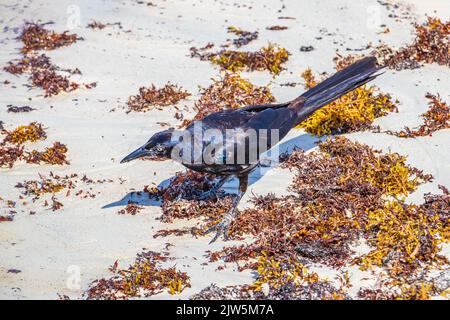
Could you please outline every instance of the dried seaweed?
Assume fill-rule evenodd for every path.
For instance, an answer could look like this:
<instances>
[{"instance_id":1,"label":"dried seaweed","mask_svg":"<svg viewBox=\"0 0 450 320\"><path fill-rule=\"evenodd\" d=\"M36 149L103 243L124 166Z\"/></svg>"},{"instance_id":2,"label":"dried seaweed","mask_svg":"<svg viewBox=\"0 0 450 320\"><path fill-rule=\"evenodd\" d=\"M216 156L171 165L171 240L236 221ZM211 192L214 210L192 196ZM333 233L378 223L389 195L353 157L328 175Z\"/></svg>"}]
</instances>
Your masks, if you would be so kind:
<instances>
[{"instance_id":1,"label":"dried seaweed","mask_svg":"<svg viewBox=\"0 0 450 320\"><path fill-rule=\"evenodd\" d=\"M125 208L118 211L118 214L125 215L135 215L139 213L142 209L144 207L137 205L139 204L133 203L131 202L130 204L129 202Z\"/></svg>"},{"instance_id":2,"label":"dried seaweed","mask_svg":"<svg viewBox=\"0 0 450 320\"><path fill-rule=\"evenodd\" d=\"M444 22L437 18L429 17L426 23L422 25L416 25L415 28L416 36L414 42L410 45L395 52L393 56L385 57L386 63L389 67L399 70L404 69L409 69L417 67L419 63L437 63L441 65L450 66L450 21Z\"/></svg>"},{"instance_id":3,"label":"dried seaweed","mask_svg":"<svg viewBox=\"0 0 450 320\"><path fill-rule=\"evenodd\" d=\"M67 31L61 34L44 29L41 25L34 23L25 23L20 38L24 45L21 51L23 55L21 59L10 61L4 68L5 71L14 74L21 74L26 73L30 74L30 81L32 85L42 88L45 93L45 97L49 97L64 92L69 92L82 87L90 89L96 86L95 82L87 84L80 84L72 81L66 76L56 72L61 71L71 74L81 74L80 70L62 69L52 64L49 58L44 54L38 55L35 50L52 50L60 47L69 45L74 42L81 39L75 34L68 34Z\"/></svg>"},{"instance_id":4,"label":"dried seaweed","mask_svg":"<svg viewBox=\"0 0 450 320\"><path fill-rule=\"evenodd\" d=\"M18 38L23 42L24 46L21 50L22 52L27 53L31 51L42 50L53 50L57 48L70 45L78 40L82 40L75 34L69 34L67 30L62 33L57 33L53 31L46 30L43 26L43 24L39 24L30 22L26 22L24 26L21 34Z\"/></svg>"},{"instance_id":5,"label":"dried seaweed","mask_svg":"<svg viewBox=\"0 0 450 320\"><path fill-rule=\"evenodd\" d=\"M288 29L288 27L286 26L275 25L273 26L266 27L267 30L274 31L280 31Z\"/></svg>"},{"instance_id":6,"label":"dried seaweed","mask_svg":"<svg viewBox=\"0 0 450 320\"><path fill-rule=\"evenodd\" d=\"M254 283L250 285L232 286L221 288L213 284L194 295L189 298L195 300L223 299L282 300L341 300L350 298L346 293L343 287L339 288L334 287L331 283L320 279L317 273L311 272L303 265L297 261L290 259L269 257L264 251L258 259L257 278Z\"/></svg>"},{"instance_id":7,"label":"dried seaweed","mask_svg":"<svg viewBox=\"0 0 450 320\"><path fill-rule=\"evenodd\" d=\"M19 145L23 144L26 142L35 142L39 140L45 140L47 136L45 131L42 126L42 124L35 122L33 122L28 125L22 125L18 127L12 131L5 131L6 136L1 144L9 143Z\"/></svg>"},{"instance_id":8,"label":"dried seaweed","mask_svg":"<svg viewBox=\"0 0 450 320\"><path fill-rule=\"evenodd\" d=\"M4 68L4 70L12 74L22 74L27 72L31 72L31 70L36 69L44 69L53 70L57 67L50 62L50 58L44 54L39 55L26 55L21 59L7 62L9 63Z\"/></svg>"},{"instance_id":9,"label":"dried seaweed","mask_svg":"<svg viewBox=\"0 0 450 320\"><path fill-rule=\"evenodd\" d=\"M122 28L122 26L120 22L110 23L104 23L94 20L87 25L87 28L94 29L102 30L103 29L107 27L113 26L117 25L121 30Z\"/></svg>"},{"instance_id":10,"label":"dried seaweed","mask_svg":"<svg viewBox=\"0 0 450 320\"><path fill-rule=\"evenodd\" d=\"M406 126L401 132L396 132L388 131L387 133L395 135L402 138L420 137L427 136L432 136L433 133L439 130L446 129L450 128L450 109L449 105L442 100L439 94L437 96L429 93L425 97L430 100L429 102L429 110L420 116L423 118L423 124L416 129L412 129Z\"/></svg>"},{"instance_id":11,"label":"dried seaweed","mask_svg":"<svg viewBox=\"0 0 450 320\"><path fill-rule=\"evenodd\" d=\"M288 60L289 52L285 49L275 44L269 43L269 45L260 49L261 50L253 52L247 51L238 51L225 49L218 52L207 52L206 50L212 47L210 44L202 49L198 49L194 47L191 48L191 56L200 58L202 60L208 60L212 63L220 66L224 70L235 72L244 71L262 71L266 70L275 76L285 69L281 66Z\"/></svg>"},{"instance_id":12,"label":"dried seaweed","mask_svg":"<svg viewBox=\"0 0 450 320\"><path fill-rule=\"evenodd\" d=\"M152 84L149 88L143 87L139 88L139 94L129 97L127 104L129 108L129 112L133 111L138 112L145 112L150 110L154 107L162 107L176 104L180 101L188 98L191 94L179 87L180 86L169 83L163 87L158 89Z\"/></svg>"},{"instance_id":13,"label":"dried seaweed","mask_svg":"<svg viewBox=\"0 0 450 320\"><path fill-rule=\"evenodd\" d=\"M149 251L140 253L136 258L135 262L126 269L114 271L115 275L109 279L102 278L93 282L86 294L88 299L105 299L109 300L124 299L136 297L148 297L162 292L166 290L171 294L179 294L186 288L190 287L190 277L184 272L177 271L175 267L165 268L161 267L161 262L167 261L168 257L159 253Z\"/></svg>"},{"instance_id":14,"label":"dried seaweed","mask_svg":"<svg viewBox=\"0 0 450 320\"><path fill-rule=\"evenodd\" d=\"M76 178L76 175L62 177L51 172L49 177L39 175L40 180L27 180L23 182L16 184L16 188L22 189L22 195L26 196L31 197L33 201L39 199L42 195L47 194L54 194L59 192L65 189L70 190L75 188L75 184L72 182L72 178Z\"/></svg>"},{"instance_id":15,"label":"dried seaweed","mask_svg":"<svg viewBox=\"0 0 450 320\"><path fill-rule=\"evenodd\" d=\"M66 154L68 150L67 146L58 142L54 142L53 147L48 147L42 152L37 151L33 150L25 155L25 162L30 163L38 164L42 163L54 165L59 165L70 164L66 158Z\"/></svg>"},{"instance_id":16,"label":"dried seaweed","mask_svg":"<svg viewBox=\"0 0 450 320\"><path fill-rule=\"evenodd\" d=\"M450 21L444 22L437 18L429 17L427 22L422 25L415 25L415 38L411 45L396 50L385 44L381 44L371 53L377 57L380 64L396 70L413 69L419 68L424 63L435 63L446 66L450 66ZM357 59L359 56L350 56L343 59L340 63L342 67L351 63L351 61Z\"/></svg>"},{"instance_id":17,"label":"dried seaweed","mask_svg":"<svg viewBox=\"0 0 450 320\"><path fill-rule=\"evenodd\" d=\"M58 142L54 142L53 146L47 148L43 151L32 150L30 151L24 149L23 144L27 142L33 142L46 139L46 133L42 125L36 122L34 122L27 125L22 125L11 131L3 130L3 133L7 135L0 144L0 167L7 167L12 168L15 162L22 160L28 163L39 164L44 163L54 165L70 164L66 158L68 149L67 146Z\"/></svg>"},{"instance_id":18,"label":"dried seaweed","mask_svg":"<svg viewBox=\"0 0 450 320\"><path fill-rule=\"evenodd\" d=\"M4 208L0 208L0 222L10 222L14 220L14 217L17 212L14 210L16 206L16 202L15 202L11 200L4 200L4 199L0 197L0 204L2 203L4 204Z\"/></svg>"},{"instance_id":19,"label":"dried seaweed","mask_svg":"<svg viewBox=\"0 0 450 320\"><path fill-rule=\"evenodd\" d=\"M250 82L242 78L239 74L230 73L226 72L224 76L219 79L212 79L213 83L208 88L201 88L199 100L195 102L195 108L197 112L193 120L200 120L212 113L223 110L239 108L248 105L255 105L273 102L275 100L268 87L262 87L254 85ZM182 125L184 126L188 125L191 121L185 120Z\"/></svg>"},{"instance_id":20,"label":"dried seaweed","mask_svg":"<svg viewBox=\"0 0 450 320\"><path fill-rule=\"evenodd\" d=\"M22 146L8 146L0 145L0 168L2 168L7 167L12 168L15 162L21 159L23 155L23 151L24 147Z\"/></svg>"},{"instance_id":21,"label":"dried seaweed","mask_svg":"<svg viewBox=\"0 0 450 320\"><path fill-rule=\"evenodd\" d=\"M90 185L95 184L101 184L114 181L110 179L101 179L93 180L85 175L80 178L77 173L63 176L51 173L47 176L39 174L39 179L35 180L27 180L17 183L15 187L21 190L21 197L22 199L26 197L31 199L34 202L43 199L43 205L55 210L59 209L64 205L54 197L60 193L65 192L65 197L67 198L73 195L81 199L87 198L91 199L96 197L96 193L92 193Z\"/></svg>"},{"instance_id":22,"label":"dried seaweed","mask_svg":"<svg viewBox=\"0 0 450 320\"><path fill-rule=\"evenodd\" d=\"M7 112L10 113L27 113L32 111L35 110L35 109L29 106L18 106L8 105L7 108ZM0 129L1 131L1 127Z\"/></svg>"},{"instance_id":23,"label":"dried seaweed","mask_svg":"<svg viewBox=\"0 0 450 320\"><path fill-rule=\"evenodd\" d=\"M235 35L239 37L237 38L232 40L233 45L239 48L240 47L246 45L251 42L257 39L259 34L258 31L252 32L243 30L234 26L229 26L227 29L228 33L236 34Z\"/></svg>"},{"instance_id":24,"label":"dried seaweed","mask_svg":"<svg viewBox=\"0 0 450 320\"><path fill-rule=\"evenodd\" d=\"M305 121L298 126L305 129L308 132L320 136L333 133L345 133L359 130L369 128L375 119L397 110L396 106L390 95L379 92L375 86L363 86L352 91L317 111ZM317 82L311 70L307 68L302 75L306 83L306 88L311 88L315 86ZM338 70L343 67L341 64L337 63Z\"/></svg>"}]
</instances>

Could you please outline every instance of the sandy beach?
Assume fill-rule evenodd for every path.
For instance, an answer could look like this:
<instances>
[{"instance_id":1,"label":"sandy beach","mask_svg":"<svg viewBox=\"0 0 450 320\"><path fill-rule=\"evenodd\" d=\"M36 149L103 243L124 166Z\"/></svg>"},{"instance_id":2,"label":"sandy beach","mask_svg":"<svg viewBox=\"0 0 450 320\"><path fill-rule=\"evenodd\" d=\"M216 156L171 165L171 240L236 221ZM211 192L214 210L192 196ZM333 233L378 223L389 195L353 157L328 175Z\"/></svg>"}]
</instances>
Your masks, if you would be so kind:
<instances>
[{"instance_id":1,"label":"sandy beach","mask_svg":"<svg viewBox=\"0 0 450 320\"><path fill-rule=\"evenodd\" d=\"M407 12L404 17L393 18L389 9L376 0L302 1L242 1L238 4L208 0L123 1L101 0L88 1L4 0L0 4L0 65L3 69L9 61L21 58L19 35L25 21L52 22L44 27L59 32L75 33L84 40L44 53L60 68L80 69L81 74L70 75L71 80L81 83L97 83L92 89L81 88L46 98L42 89L29 86L28 76L0 72L0 118L6 131L36 121L44 125L47 138L30 144L30 148L41 150L57 141L67 145L69 165L30 164L20 160L11 168L0 168L0 198L16 202L14 220L0 223L0 299L57 299L61 296L82 300L92 281L112 276L108 268L118 260L118 268L126 268L142 250L167 251L172 259L163 263L188 274L191 286L175 296L165 291L147 298L154 299L186 299L214 283L221 287L251 283L256 278L253 270L238 271L237 263L209 262L206 252L219 250L226 245L250 243L253 239L209 242L211 235L195 237L188 235L153 238L158 230L193 226L197 220L176 220L171 224L161 221L161 202L138 199L144 208L136 215L116 214L145 186L158 186L185 169L175 161L137 161L120 165L121 159L144 142L153 134L170 126L177 127L182 123L175 115L178 110L170 106L144 112L127 112L128 97L137 94L140 87L154 85L159 88L169 82L180 86L193 95L176 104L186 120L196 115L193 108L200 95L199 86L205 88L221 75L220 67L190 56L190 47L204 47L209 41L218 45L230 38L226 27L233 26L259 32L259 37L242 48L249 51L257 50L271 42L280 45L291 53L283 71L275 77L267 71L241 72L241 76L256 85L269 87L277 102L289 101L305 91L300 74L306 69L333 74L335 54L368 54L367 45L383 43L397 49L411 42L414 36L414 23L425 23L427 15L449 21L450 7L447 0L420 1L414 0L403 1L395 13ZM443 101L450 102L450 74L448 66L428 63L417 69L396 71L389 68L372 83L398 101L398 111L376 119L373 124L392 132L421 125L420 115L428 110L427 93L440 94ZM396 152L407 157L407 163L434 176L433 181L421 185L407 197L406 202L421 204L425 193L440 194L439 184L450 187L450 129L444 129L427 136L407 139L368 130L344 134L348 138L386 152ZM77 188L69 195L55 195L64 206L56 212L44 206L44 198L33 202L16 187L19 182L38 179L40 174L48 177L51 172L60 176L78 174ZM262 174L258 169L250 175L250 188L239 205L240 209L252 206L249 201L253 195L285 195L294 175L289 169L276 168ZM356 265L346 265L340 270L314 262L308 267L322 278L333 281L340 272L348 271L352 285L347 291L354 298L362 286L371 287L377 282L377 272L363 271ZM314 136L301 129L293 129L281 143L282 152L298 147L310 152L317 149L315 142L328 138ZM8 105L33 107L34 111L17 113L7 112ZM100 30L86 27L92 21L115 24ZM224 190L233 193L237 187L237 179L225 183ZM450 259L450 246L444 243L440 254ZM272 31L265 28L276 25L288 26L286 30ZM95 181L105 179L100 183L87 183L79 180L84 175ZM312 52L300 51L301 46L313 46ZM0 202L0 209L6 214L9 210L6 204ZM361 242L354 245L363 251L365 243ZM80 190L92 196L75 195ZM302 84L294 86L282 85L291 82Z\"/></svg>"}]
</instances>

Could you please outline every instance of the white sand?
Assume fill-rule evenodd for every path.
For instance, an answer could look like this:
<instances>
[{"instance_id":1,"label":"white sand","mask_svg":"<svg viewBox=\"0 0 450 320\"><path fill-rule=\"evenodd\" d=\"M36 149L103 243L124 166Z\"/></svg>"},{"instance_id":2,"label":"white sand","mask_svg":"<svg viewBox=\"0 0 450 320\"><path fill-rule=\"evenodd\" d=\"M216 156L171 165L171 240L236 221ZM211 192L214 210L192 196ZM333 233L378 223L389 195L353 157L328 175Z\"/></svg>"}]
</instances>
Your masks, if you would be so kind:
<instances>
[{"instance_id":1,"label":"white sand","mask_svg":"<svg viewBox=\"0 0 450 320\"><path fill-rule=\"evenodd\" d=\"M12 169L0 169L0 196L6 199L18 200L19 191L14 184L27 179L36 179L38 173L85 174L92 178L111 178L116 182L93 186L93 190L101 193L93 200L59 196L65 207L55 213L42 208L42 203L21 205L18 201L18 213L12 223L0 223L0 298L12 299L33 298L55 299L59 293L78 299L92 280L111 275L106 269L118 258L120 267L126 267L142 248L161 251L167 241L174 245L169 249L175 260L170 262L191 276L192 287L175 297L163 293L154 298L185 298L212 283L223 285L246 283L252 280L250 272L237 272L232 263L223 271L215 271L218 264L201 265L206 262L205 251L220 249L224 244L223 240L208 246L209 238L194 239L190 236L153 239L152 235L159 229L181 227L184 223L165 225L155 219L162 214L159 206L148 206L137 216L126 216L115 214L122 206L102 209L105 205L121 200L131 189L142 190L144 185L159 183L183 168L174 162L135 162L125 165L117 163L121 158L161 128L157 121L178 125L172 110L127 114L120 108L139 87L153 83L158 87L171 80L195 94L199 85L208 86L211 77L219 75L219 70L208 63L189 58L189 47L205 45L209 40L219 45L227 39L226 27L232 25L260 32L260 38L246 48L257 49L271 41L287 48L293 54L286 65L287 70L274 79L266 72L243 73L245 77L258 84L272 83L272 90L278 101L285 101L301 94L302 87L279 87L280 83L300 81L299 73L309 66L314 70L331 72L336 51L347 54L346 48L358 49L380 40L397 47L410 42L413 28L409 20L397 21L387 16L388 12L374 0L304 1L286 0L284 10L280 1L238 1L248 5L238 8L224 1L152 1L158 6L154 7L132 1L87 1L4 0L0 5L0 31L6 26L10 29L0 34L0 67L18 56L20 45L13 30L27 20L54 21L53 29L63 32L73 20L69 13L75 4L80 9L81 27L70 30L86 39L73 45L45 53L59 66L80 69L84 75L73 79L85 82L99 81L96 89L82 90L45 99L41 90L25 88L27 76L16 77L4 72L0 72L0 118L8 129L34 121L42 122L48 129L48 140L32 145L39 150L57 140L68 145L71 166L37 166L19 163ZM389 92L401 102L399 113L376 120L376 124L391 130L417 125L420 121L418 116L427 109L426 92L439 93L449 102L450 74L447 67L429 65L417 70L397 72L389 71L374 82L385 92ZM409 156L409 163L435 175L434 182L422 186L409 198L420 203L424 192L438 192L438 184L448 184L450 177L450 130L444 130L430 137L405 140L382 134L356 133L348 137L388 151L392 150ZM242 202L243 207L250 194L283 193L290 182L288 172L278 168L260 178L257 173L252 175L253 184ZM450 9L447 0L415 1L413 14L420 23L427 14L448 19ZM286 140L306 149L312 148L314 139L300 130L293 130ZM80 290L67 288L69 266L77 266L81 272ZM85 28L92 19L102 22L122 22L123 30L108 28L99 31ZM37 111L20 114L6 113L6 104L33 106ZM380 13L379 22L388 26L392 33L379 35L380 28L370 28L374 10ZM355 284L363 277L363 273L352 267L350 274ZM288 25L287 31L266 31L266 26ZM320 276L334 277L335 271L318 267ZM315 50L306 54L299 51L301 45L313 45ZM292 16L297 20L278 20L277 16ZM189 101L179 104L192 107L195 95ZM19 269L20 273L7 273L8 269ZM234 181L227 184L227 188L237 187ZM10 85L1 84L5 80L12 81ZM37 211L35 215L29 215L30 210ZM119 184L119 177L127 181Z\"/></svg>"}]
</instances>

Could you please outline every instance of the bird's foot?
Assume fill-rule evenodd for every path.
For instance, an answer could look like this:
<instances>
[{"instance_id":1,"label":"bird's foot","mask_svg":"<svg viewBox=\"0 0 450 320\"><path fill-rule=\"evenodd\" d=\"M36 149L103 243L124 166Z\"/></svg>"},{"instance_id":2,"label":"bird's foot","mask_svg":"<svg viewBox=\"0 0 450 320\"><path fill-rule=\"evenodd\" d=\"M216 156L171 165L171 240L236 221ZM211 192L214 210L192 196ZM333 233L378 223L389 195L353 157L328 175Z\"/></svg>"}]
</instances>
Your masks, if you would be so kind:
<instances>
[{"instance_id":1,"label":"bird's foot","mask_svg":"<svg viewBox=\"0 0 450 320\"><path fill-rule=\"evenodd\" d=\"M220 222L212 226L206 230L205 235L213 232L216 231L216 233L212 240L211 239L210 244L215 242L222 234L225 241L229 240L228 232L231 224L234 218L233 215L227 214Z\"/></svg>"}]
</instances>

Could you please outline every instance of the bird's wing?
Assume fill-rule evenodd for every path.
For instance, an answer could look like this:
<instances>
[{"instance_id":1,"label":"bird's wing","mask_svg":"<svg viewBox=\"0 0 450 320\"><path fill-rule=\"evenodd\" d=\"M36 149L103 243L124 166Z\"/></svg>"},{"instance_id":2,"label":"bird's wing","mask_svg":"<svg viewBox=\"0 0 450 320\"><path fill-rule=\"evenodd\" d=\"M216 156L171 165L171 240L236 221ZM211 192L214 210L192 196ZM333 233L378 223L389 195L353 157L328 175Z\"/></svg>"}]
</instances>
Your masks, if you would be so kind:
<instances>
[{"instance_id":1,"label":"bird's wing","mask_svg":"<svg viewBox=\"0 0 450 320\"><path fill-rule=\"evenodd\" d=\"M193 135L194 146L204 151L214 149L214 162L220 163L237 156L235 153L239 148L245 149L246 156L254 155L253 160L245 159L244 163L252 163L257 160L261 152L259 148L258 142L265 143L266 149L269 149L286 135L289 130L295 125L295 112L287 107L290 104L279 104L272 108L271 105L251 106L233 110L227 110L211 114L199 121L195 121L188 126L186 130L190 131ZM212 129L219 133L222 139L211 138L215 135ZM276 138L273 134L272 129L276 130ZM199 130L203 134L198 134ZM208 136L208 132L213 134Z\"/></svg>"},{"instance_id":2,"label":"bird's wing","mask_svg":"<svg viewBox=\"0 0 450 320\"><path fill-rule=\"evenodd\" d=\"M247 106L237 109L232 109L216 112L205 117L201 121L204 128L213 128L222 130L223 129L231 129L241 127L258 114L264 111L269 109L273 109L277 110L279 109L288 107L289 103L281 103L279 104L273 104L253 105ZM185 129L191 130L194 125L194 121Z\"/></svg>"},{"instance_id":3,"label":"bird's wing","mask_svg":"<svg viewBox=\"0 0 450 320\"><path fill-rule=\"evenodd\" d=\"M267 109L276 109L288 107L288 105L291 103L289 102L285 103L273 104L253 105L244 107L240 109L248 112L259 112L263 111Z\"/></svg>"}]
</instances>

